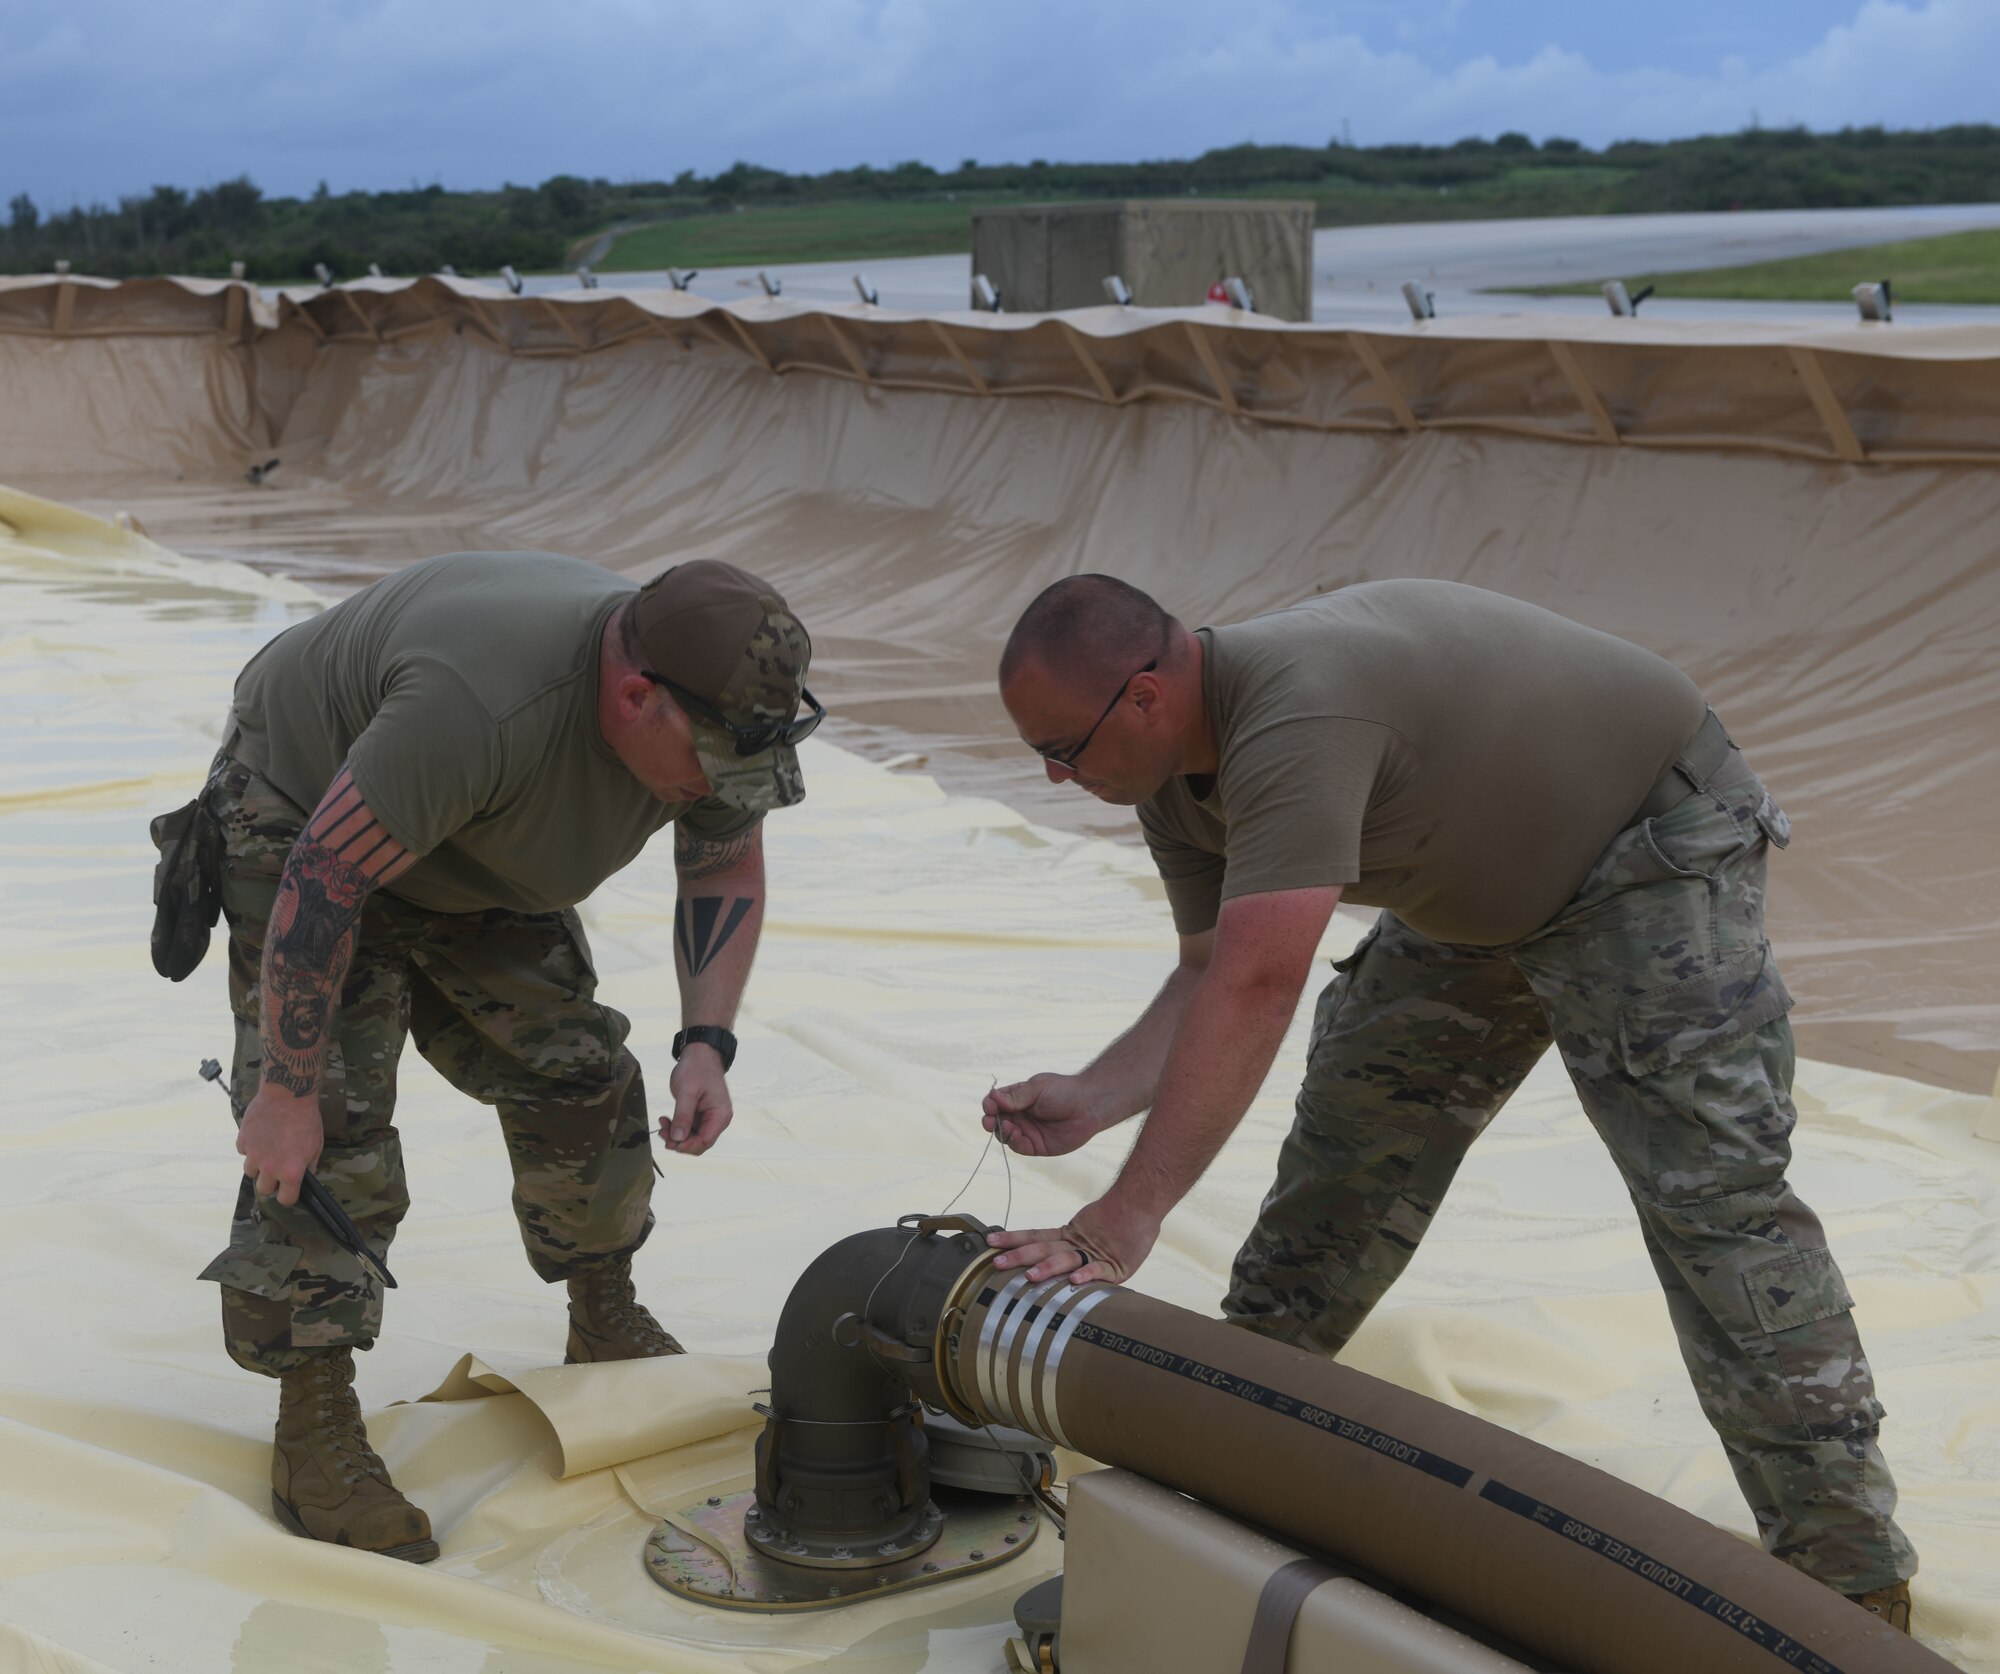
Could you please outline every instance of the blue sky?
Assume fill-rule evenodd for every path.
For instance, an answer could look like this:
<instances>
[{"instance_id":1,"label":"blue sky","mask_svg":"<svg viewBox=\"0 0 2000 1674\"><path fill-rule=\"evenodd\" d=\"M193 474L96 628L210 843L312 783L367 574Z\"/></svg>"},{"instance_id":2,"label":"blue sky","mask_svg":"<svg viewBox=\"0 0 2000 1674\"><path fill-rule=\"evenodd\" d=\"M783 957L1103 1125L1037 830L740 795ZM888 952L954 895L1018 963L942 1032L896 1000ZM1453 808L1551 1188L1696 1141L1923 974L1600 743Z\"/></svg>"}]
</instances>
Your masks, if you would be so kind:
<instances>
[{"instance_id":1,"label":"blue sky","mask_svg":"<svg viewBox=\"0 0 2000 1674\"><path fill-rule=\"evenodd\" d=\"M757 7L679 0L323 0L297 8L239 0L0 0L0 199L26 190L46 209L144 191L157 181L199 186L246 171L272 194L430 183L473 188L570 172L626 180L713 171L741 158L799 171L905 160L1107 160L1183 155L1247 139L1323 143L1347 124L1356 143L1439 142L1510 129L1601 142L1801 123L1912 126L2000 119L2000 0L1232 0L767 0Z\"/></svg>"},{"instance_id":2,"label":"blue sky","mask_svg":"<svg viewBox=\"0 0 2000 1674\"><path fill-rule=\"evenodd\" d=\"M1837 26L1852 24L1862 7L1837 0L1739 0L1733 5L1710 0L1661 0L1655 4L1591 4L1584 0L1525 0L1481 4L1464 0L1374 0L1325 10L1344 19L1376 51L1406 51L1440 71L1482 55L1513 63L1549 44L1579 56L1600 72L1664 71L1706 78L1733 56L1753 71L1772 68L1804 54Z\"/></svg>"}]
</instances>

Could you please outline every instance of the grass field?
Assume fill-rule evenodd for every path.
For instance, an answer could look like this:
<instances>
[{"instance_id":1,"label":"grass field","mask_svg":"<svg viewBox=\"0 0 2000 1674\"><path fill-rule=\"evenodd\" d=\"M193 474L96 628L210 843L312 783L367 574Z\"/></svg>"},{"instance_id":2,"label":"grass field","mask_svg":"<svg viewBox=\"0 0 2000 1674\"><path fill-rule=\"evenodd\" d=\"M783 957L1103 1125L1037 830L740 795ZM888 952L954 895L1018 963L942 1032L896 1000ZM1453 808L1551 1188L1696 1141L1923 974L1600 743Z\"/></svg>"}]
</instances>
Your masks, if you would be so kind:
<instances>
[{"instance_id":1,"label":"grass field","mask_svg":"<svg viewBox=\"0 0 2000 1674\"><path fill-rule=\"evenodd\" d=\"M1785 301L1849 301L1855 283L1891 279L1895 303L2000 304L2000 229L1971 231L1932 238L1861 247L1796 258L1708 270L1620 277L1635 293L1642 285L1653 285L1661 297ZM1596 294L1598 282L1533 288L1528 295Z\"/></svg>"},{"instance_id":2,"label":"grass field","mask_svg":"<svg viewBox=\"0 0 2000 1674\"><path fill-rule=\"evenodd\" d=\"M977 205L966 201L919 200L826 203L681 217L638 227L619 236L598 268L607 272L656 270L668 267L694 269L819 261L856 257L896 257L959 253L969 250L970 211Z\"/></svg>"},{"instance_id":3,"label":"grass field","mask_svg":"<svg viewBox=\"0 0 2000 1674\"><path fill-rule=\"evenodd\" d=\"M603 272L652 271L965 253L970 249L970 215L975 208L1012 203L1061 201L1062 194L825 202L682 216L637 226L616 236L608 254L593 265ZM1444 189L1369 185L1330 176L1309 185L1256 186L1216 196L1314 201L1321 225L1605 212L1630 171L1607 167L1554 168L1528 165L1510 170L1492 180Z\"/></svg>"}]
</instances>

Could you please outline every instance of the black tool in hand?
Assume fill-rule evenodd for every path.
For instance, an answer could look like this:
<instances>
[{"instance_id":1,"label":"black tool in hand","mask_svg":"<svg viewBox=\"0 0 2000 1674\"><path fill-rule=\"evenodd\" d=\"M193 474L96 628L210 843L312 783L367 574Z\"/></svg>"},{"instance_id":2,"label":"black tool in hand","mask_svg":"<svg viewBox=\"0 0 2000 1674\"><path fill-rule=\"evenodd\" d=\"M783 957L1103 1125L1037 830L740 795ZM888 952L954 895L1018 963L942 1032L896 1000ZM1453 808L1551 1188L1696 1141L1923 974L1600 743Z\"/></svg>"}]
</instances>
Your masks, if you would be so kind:
<instances>
[{"instance_id":1,"label":"black tool in hand","mask_svg":"<svg viewBox=\"0 0 2000 1674\"><path fill-rule=\"evenodd\" d=\"M301 1178L299 1199L335 1240L356 1256L366 1270L387 1288L397 1288L397 1282L381 1260L372 1253L359 1231L342 1207L311 1171L307 1170ZM230 1097L233 1111L233 1096L217 1059L204 1059L197 1070L201 1078L216 1084Z\"/></svg>"}]
</instances>

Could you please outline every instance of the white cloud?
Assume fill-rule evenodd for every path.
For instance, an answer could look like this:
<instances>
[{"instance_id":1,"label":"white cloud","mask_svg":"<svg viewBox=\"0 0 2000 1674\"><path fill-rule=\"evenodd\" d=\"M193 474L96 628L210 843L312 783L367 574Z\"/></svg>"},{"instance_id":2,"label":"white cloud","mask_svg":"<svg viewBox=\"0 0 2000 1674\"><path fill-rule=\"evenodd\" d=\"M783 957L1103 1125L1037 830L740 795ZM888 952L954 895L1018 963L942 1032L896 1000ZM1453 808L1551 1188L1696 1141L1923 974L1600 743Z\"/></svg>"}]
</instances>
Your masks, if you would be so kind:
<instances>
[{"instance_id":1,"label":"white cloud","mask_svg":"<svg viewBox=\"0 0 2000 1674\"><path fill-rule=\"evenodd\" d=\"M1348 121L1358 143L1449 140L1514 128L1590 141L1739 130L1758 112L1765 123L1928 125L1991 119L2000 30L1997 0L1869 0L1818 40L1753 72L1742 55L1719 55L1711 71L1602 70L1556 41L1442 65L1369 41L1310 0L1151 0L1145 7L1076 5L1073 0L813 0L752 10L676 0L432 0L422 7L364 0L279 11L243 0L210 0L198 11L127 0L0 0L0 196L26 188L46 204L114 196L166 180L198 184L246 170L273 192L431 181L477 186L568 171L624 179L713 170L741 157L787 168L822 169L857 162L1132 158L1183 155L1249 138L1322 144ZM1430 9L1441 30L1463 16L1463 0Z\"/></svg>"}]
</instances>

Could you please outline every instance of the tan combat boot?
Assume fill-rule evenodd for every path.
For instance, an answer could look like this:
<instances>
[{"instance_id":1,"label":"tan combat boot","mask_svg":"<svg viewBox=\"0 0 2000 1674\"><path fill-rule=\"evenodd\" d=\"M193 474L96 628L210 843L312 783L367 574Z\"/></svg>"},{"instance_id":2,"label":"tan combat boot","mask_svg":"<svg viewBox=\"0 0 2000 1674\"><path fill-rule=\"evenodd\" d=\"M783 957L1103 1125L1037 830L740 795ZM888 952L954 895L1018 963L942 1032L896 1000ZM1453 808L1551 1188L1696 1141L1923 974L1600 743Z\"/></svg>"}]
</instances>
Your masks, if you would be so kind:
<instances>
[{"instance_id":1,"label":"tan combat boot","mask_svg":"<svg viewBox=\"0 0 2000 1674\"><path fill-rule=\"evenodd\" d=\"M1912 1607L1909 1584L1905 1581L1866 1593L1847 1595L1860 1607L1883 1620L1885 1624L1906 1634L1911 1633Z\"/></svg>"},{"instance_id":2,"label":"tan combat boot","mask_svg":"<svg viewBox=\"0 0 2000 1674\"><path fill-rule=\"evenodd\" d=\"M295 1534L422 1564L440 1555L425 1512L410 1504L392 1482L385 1464L369 1445L360 1408L353 1391L354 1365L350 1348L318 1352L305 1368L283 1375L272 1470L272 1505L278 1520Z\"/></svg>"},{"instance_id":3,"label":"tan combat boot","mask_svg":"<svg viewBox=\"0 0 2000 1674\"><path fill-rule=\"evenodd\" d=\"M684 1353L683 1348L636 1299L629 1256L620 1257L568 1280L570 1325L564 1358L567 1364L638 1359Z\"/></svg>"}]
</instances>

